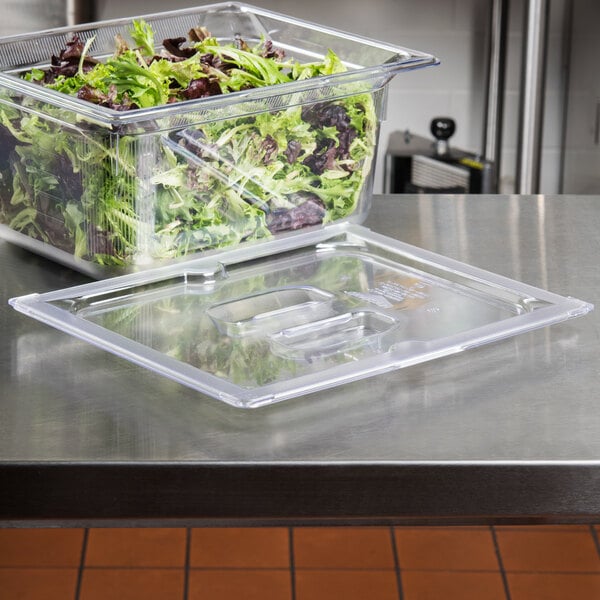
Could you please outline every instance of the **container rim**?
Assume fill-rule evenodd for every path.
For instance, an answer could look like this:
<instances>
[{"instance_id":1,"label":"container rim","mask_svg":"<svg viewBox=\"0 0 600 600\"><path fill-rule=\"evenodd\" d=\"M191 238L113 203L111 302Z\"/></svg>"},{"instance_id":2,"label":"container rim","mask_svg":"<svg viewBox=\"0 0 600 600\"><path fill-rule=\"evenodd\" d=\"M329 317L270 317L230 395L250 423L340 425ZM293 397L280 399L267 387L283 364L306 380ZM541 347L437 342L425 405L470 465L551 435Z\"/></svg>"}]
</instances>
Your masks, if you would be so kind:
<instances>
[{"instance_id":1,"label":"container rim","mask_svg":"<svg viewBox=\"0 0 600 600\"><path fill-rule=\"evenodd\" d=\"M59 108L73 111L79 116L109 127L119 127L127 124L174 116L195 111L201 112L244 102L298 93L315 88L315 81L320 87L372 81L371 91L382 87L399 71L416 69L425 66L438 64L439 60L431 54L375 40L311 22L241 2L223 2L203 6L81 24L4 37L0 38L0 45L37 39L42 36L63 34L67 35L99 26L129 24L135 19L151 20L166 16L179 16L189 14L199 14L228 8L265 17L321 32L343 39L350 40L393 53L393 57L384 63L374 66L354 68L342 73L316 77L306 80L286 83L226 94L221 96L195 99L143 109L123 111L100 106L19 78L11 72L15 69L10 67L0 68L0 84L15 92L22 93L33 99L45 102Z\"/></svg>"}]
</instances>

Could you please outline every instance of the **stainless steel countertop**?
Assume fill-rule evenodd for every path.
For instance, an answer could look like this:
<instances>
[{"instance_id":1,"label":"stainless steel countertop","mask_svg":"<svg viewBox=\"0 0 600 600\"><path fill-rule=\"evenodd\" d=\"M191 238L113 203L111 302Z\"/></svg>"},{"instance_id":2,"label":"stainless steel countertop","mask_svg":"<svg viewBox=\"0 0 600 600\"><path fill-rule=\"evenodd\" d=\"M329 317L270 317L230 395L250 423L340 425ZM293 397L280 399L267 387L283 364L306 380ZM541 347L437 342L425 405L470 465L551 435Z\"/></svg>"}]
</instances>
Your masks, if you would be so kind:
<instances>
[{"instance_id":1,"label":"stainless steel countertop","mask_svg":"<svg viewBox=\"0 0 600 600\"><path fill-rule=\"evenodd\" d=\"M292 521L413 522L583 521L600 514L600 306L589 315L474 350L254 411L234 409L16 313L7 303L9 297L57 289L84 282L88 278L0 240L0 518L4 523L141 521L150 522ZM376 196L366 225L379 232L529 284L598 304L600 289L600 196Z\"/></svg>"}]
</instances>

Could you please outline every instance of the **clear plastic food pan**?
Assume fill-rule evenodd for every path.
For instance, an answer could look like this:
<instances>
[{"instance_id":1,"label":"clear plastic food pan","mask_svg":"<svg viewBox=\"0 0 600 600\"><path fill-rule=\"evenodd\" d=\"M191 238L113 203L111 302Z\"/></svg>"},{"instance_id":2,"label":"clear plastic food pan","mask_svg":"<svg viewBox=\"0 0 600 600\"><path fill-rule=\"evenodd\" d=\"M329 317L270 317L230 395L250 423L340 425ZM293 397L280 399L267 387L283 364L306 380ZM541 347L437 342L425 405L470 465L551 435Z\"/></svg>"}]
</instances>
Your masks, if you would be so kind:
<instances>
[{"instance_id":1,"label":"clear plastic food pan","mask_svg":"<svg viewBox=\"0 0 600 600\"><path fill-rule=\"evenodd\" d=\"M225 3L129 19L114 20L0 39L0 236L98 278L140 270L164 262L347 221L361 222L369 209L379 125L385 110L386 85L396 73L437 63L432 55L355 36L239 3ZM89 72L99 63L113 70L113 85L101 91L91 88ZM68 74L86 82L72 94L63 79ZM159 59L169 57L166 71ZM141 23L150 26L151 37Z\"/></svg>"},{"instance_id":2,"label":"clear plastic food pan","mask_svg":"<svg viewBox=\"0 0 600 600\"><path fill-rule=\"evenodd\" d=\"M247 248L238 248L189 261L92 283L69 289L11 299L12 306L21 312L215 398L240 408L258 407L465 350L587 313L593 307L586 302L541 290L371 232L358 224L342 223L298 237L294 248L284 239L272 240Z\"/></svg>"}]
</instances>

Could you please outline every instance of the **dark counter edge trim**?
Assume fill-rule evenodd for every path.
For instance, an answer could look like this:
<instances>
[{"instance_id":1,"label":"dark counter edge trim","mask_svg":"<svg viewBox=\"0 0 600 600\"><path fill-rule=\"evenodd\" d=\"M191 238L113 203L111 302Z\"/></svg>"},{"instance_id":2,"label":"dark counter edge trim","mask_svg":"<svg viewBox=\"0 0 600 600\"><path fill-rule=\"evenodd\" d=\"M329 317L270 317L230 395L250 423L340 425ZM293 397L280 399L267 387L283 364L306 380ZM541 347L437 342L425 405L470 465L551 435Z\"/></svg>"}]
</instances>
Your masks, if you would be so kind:
<instances>
[{"instance_id":1,"label":"dark counter edge trim","mask_svg":"<svg viewBox=\"0 0 600 600\"><path fill-rule=\"evenodd\" d=\"M0 467L0 525L61 524L97 524L120 522L147 524L223 524L234 522L265 524L290 523L439 523L582 522L600 521L600 466L576 463L539 465L371 464L332 465L314 464L143 463L77 464L63 463L6 463Z\"/></svg>"}]
</instances>

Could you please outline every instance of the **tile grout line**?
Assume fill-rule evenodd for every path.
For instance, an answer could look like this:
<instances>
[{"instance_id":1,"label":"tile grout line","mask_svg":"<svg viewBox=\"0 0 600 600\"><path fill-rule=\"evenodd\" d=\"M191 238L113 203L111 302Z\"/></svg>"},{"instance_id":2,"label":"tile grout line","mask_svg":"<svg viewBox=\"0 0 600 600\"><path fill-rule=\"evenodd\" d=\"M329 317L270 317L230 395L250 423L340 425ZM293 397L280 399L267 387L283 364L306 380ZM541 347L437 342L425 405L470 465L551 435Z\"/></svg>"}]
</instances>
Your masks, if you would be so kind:
<instances>
[{"instance_id":1,"label":"tile grout line","mask_svg":"<svg viewBox=\"0 0 600 600\"><path fill-rule=\"evenodd\" d=\"M499 569L504 589L506 598L507 600L511 600L510 590L506 571L505 570L499 546L496 531L494 526L490 525L489 529L491 533L494 548L499 567Z\"/></svg>"},{"instance_id":2,"label":"tile grout line","mask_svg":"<svg viewBox=\"0 0 600 600\"><path fill-rule=\"evenodd\" d=\"M393 526L389 527L390 538L392 549L396 580L398 592L398 600L404 600L404 594L402 582L401 572L397 547L395 535L395 530Z\"/></svg>"},{"instance_id":3,"label":"tile grout line","mask_svg":"<svg viewBox=\"0 0 600 600\"><path fill-rule=\"evenodd\" d=\"M186 534L186 538L184 566L183 598L183 600L188 600L189 592L189 579L190 567L191 545L191 536L192 534L190 526L185 528Z\"/></svg>"},{"instance_id":4,"label":"tile grout line","mask_svg":"<svg viewBox=\"0 0 600 600\"><path fill-rule=\"evenodd\" d=\"M82 584L83 576L85 565L86 556L88 540L89 533L89 529L85 528L83 531L83 535L80 560L78 570L75 591L75 600L80 600Z\"/></svg>"},{"instance_id":5,"label":"tile grout line","mask_svg":"<svg viewBox=\"0 0 600 600\"><path fill-rule=\"evenodd\" d=\"M329 567L316 566L295 568L295 572L351 572L374 573L388 573L396 570L395 568L383 567ZM84 572L120 571L183 571L183 567L145 566L141 567L125 565L109 565L105 566L88 566L84 568ZM576 575L587 576L600 574L597 570L583 570L539 569L529 568L527 569L511 569L505 570L505 574L542 575L550 573L560 575ZM207 567L190 567L190 572L237 572L244 571L263 572L267 571L278 572L290 571L290 567L245 567L209 566ZM452 568L412 568L401 570L405 573L449 573L476 574L492 574L500 572L499 568L494 569ZM39 570L53 569L59 571L69 571L74 569L68 566L25 565L9 565L0 567L0 572L16 569Z\"/></svg>"},{"instance_id":6,"label":"tile grout line","mask_svg":"<svg viewBox=\"0 0 600 600\"><path fill-rule=\"evenodd\" d=\"M296 600L296 574L295 565L294 542L294 530L293 526L288 528L289 550L290 576L291 592L291 600Z\"/></svg>"},{"instance_id":7,"label":"tile grout line","mask_svg":"<svg viewBox=\"0 0 600 600\"><path fill-rule=\"evenodd\" d=\"M600 557L600 539L596 530L593 524L589 524L589 528L599 557Z\"/></svg>"},{"instance_id":8,"label":"tile grout line","mask_svg":"<svg viewBox=\"0 0 600 600\"><path fill-rule=\"evenodd\" d=\"M85 570L88 571L124 570L133 571L180 571L185 570L185 566L157 566L153 565L147 566L123 565L105 565L103 566L87 566ZM289 571L289 567L272 567L268 566L262 567L253 567L242 566L234 567L213 565L215 566L208 566L192 567L190 564L189 572L214 571L232 571L230 572L251 570L254 571ZM59 569L68 569L71 567L53 567ZM0 567L0 570L13 567ZM375 570L373 569L363 569L366 570ZM378 571L383 569L374 569ZM36 567L27 567L30 568L38 568ZM41 568L48 568L43 566Z\"/></svg>"}]
</instances>

